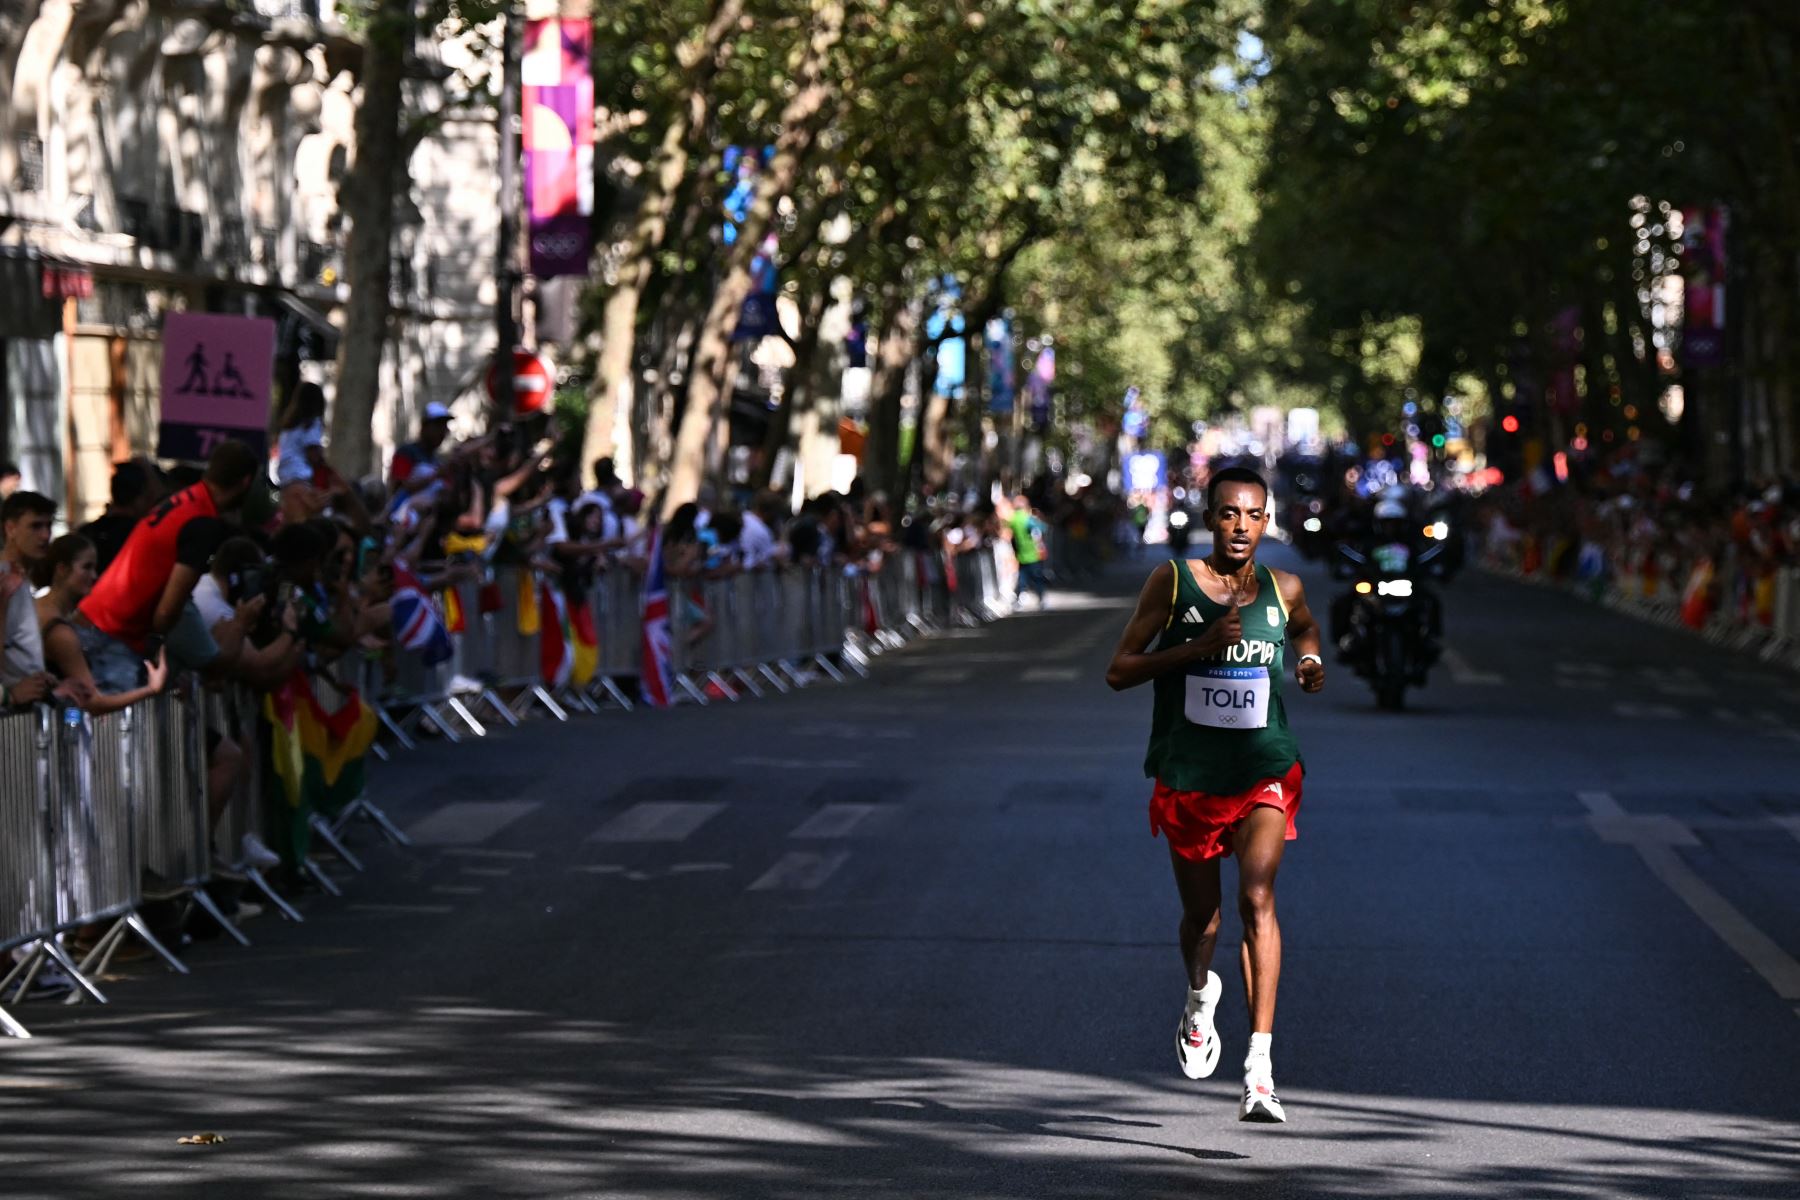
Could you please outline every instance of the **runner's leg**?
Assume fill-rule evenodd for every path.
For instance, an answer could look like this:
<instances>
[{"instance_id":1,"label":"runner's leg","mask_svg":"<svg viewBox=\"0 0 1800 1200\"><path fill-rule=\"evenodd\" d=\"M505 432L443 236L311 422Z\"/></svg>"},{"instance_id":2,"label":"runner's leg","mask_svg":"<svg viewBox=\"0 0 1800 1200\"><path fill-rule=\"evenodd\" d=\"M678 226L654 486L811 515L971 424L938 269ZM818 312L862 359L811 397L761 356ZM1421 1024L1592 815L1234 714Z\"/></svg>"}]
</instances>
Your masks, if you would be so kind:
<instances>
[{"instance_id":1,"label":"runner's leg","mask_svg":"<svg viewBox=\"0 0 1800 1200\"><path fill-rule=\"evenodd\" d=\"M1252 1033L1272 1033L1281 958L1281 942L1275 903L1275 880L1285 846L1286 816L1283 811L1266 805L1256 807L1234 830L1233 841L1239 864L1239 907L1243 930L1241 954Z\"/></svg>"},{"instance_id":2,"label":"runner's leg","mask_svg":"<svg viewBox=\"0 0 1800 1200\"><path fill-rule=\"evenodd\" d=\"M1179 933L1179 939L1190 988L1197 991L1205 987L1220 924L1220 878L1218 858L1202 861L1185 858L1171 847L1170 853L1183 910Z\"/></svg>"}]
</instances>

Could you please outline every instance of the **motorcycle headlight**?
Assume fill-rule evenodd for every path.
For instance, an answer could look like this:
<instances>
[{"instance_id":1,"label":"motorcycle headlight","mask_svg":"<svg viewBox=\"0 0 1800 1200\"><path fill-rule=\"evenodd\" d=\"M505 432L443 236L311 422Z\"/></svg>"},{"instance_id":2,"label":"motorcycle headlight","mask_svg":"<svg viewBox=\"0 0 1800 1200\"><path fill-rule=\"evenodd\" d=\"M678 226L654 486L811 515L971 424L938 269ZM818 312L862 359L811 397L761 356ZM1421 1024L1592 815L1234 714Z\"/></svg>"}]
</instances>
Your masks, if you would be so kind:
<instances>
[{"instance_id":1,"label":"motorcycle headlight","mask_svg":"<svg viewBox=\"0 0 1800 1200\"><path fill-rule=\"evenodd\" d=\"M1322 531L1323 526L1321 520L1317 517L1308 517L1304 523L1304 529L1308 532L1316 533Z\"/></svg>"},{"instance_id":2,"label":"motorcycle headlight","mask_svg":"<svg viewBox=\"0 0 1800 1200\"><path fill-rule=\"evenodd\" d=\"M1371 583L1367 581L1358 581L1355 586L1355 589L1358 594L1367 595L1373 591L1373 587Z\"/></svg>"},{"instance_id":3,"label":"motorcycle headlight","mask_svg":"<svg viewBox=\"0 0 1800 1200\"><path fill-rule=\"evenodd\" d=\"M1379 595L1396 598L1410 598L1413 594L1413 584L1411 580L1405 579L1394 579L1380 582L1379 589Z\"/></svg>"}]
</instances>

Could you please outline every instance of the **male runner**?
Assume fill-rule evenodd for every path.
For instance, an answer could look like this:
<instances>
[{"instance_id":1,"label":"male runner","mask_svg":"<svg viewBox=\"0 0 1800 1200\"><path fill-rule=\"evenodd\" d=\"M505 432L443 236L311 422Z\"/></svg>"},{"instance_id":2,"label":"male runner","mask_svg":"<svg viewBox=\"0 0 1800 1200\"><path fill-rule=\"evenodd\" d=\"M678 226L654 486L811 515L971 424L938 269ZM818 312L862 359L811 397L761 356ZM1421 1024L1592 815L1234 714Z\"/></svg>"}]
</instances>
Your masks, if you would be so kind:
<instances>
[{"instance_id":1,"label":"male runner","mask_svg":"<svg viewBox=\"0 0 1800 1200\"><path fill-rule=\"evenodd\" d=\"M1220 923L1220 858L1234 852L1239 862L1239 910L1243 926L1241 958L1252 1030L1244 1070L1243 1121L1283 1122L1286 1118L1272 1081L1271 1041L1281 955L1273 886L1286 841L1295 838L1304 766L1288 724L1280 688L1289 640L1299 652L1295 678L1306 693L1318 692L1325 683L1319 632L1296 576L1256 564L1254 556L1267 528L1269 493L1263 478L1248 469L1230 468L1213 475L1207 490L1206 526L1213 536L1212 552L1203 560L1173 560L1153 570L1108 668L1107 682L1116 691L1153 681L1155 707L1145 773L1157 780L1150 803L1151 832L1167 837L1183 911L1179 934L1189 987L1176 1041L1180 1066L1192 1080L1210 1076L1221 1054L1214 1014L1223 986L1210 967Z\"/></svg>"}]
</instances>

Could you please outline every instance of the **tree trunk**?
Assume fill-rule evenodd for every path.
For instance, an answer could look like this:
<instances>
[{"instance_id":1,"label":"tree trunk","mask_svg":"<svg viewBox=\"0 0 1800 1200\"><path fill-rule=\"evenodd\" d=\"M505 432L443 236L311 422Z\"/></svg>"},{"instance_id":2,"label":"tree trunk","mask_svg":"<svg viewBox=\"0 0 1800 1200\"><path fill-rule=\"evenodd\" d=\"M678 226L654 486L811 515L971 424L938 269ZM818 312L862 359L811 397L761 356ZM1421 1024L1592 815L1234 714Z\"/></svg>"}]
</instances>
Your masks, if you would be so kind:
<instances>
[{"instance_id":1,"label":"tree trunk","mask_svg":"<svg viewBox=\"0 0 1800 1200\"><path fill-rule=\"evenodd\" d=\"M844 19L844 0L813 0L810 38L795 83L795 90L783 109L774 157L759 179L755 200L741 225L725 275L716 288L698 340L688 383L687 401L676 437L669 486L664 497L664 514L695 497L709 470L708 454L716 424L724 419L733 362L732 337L744 302L753 287L752 262L774 216L779 199L791 191L814 144L835 88L826 73L826 59L839 39Z\"/></svg>"},{"instance_id":2,"label":"tree trunk","mask_svg":"<svg viewBox=\"0 0 1800 1200\"><path fill-rule=\"evenodd\" d=\"M337 363L337 384L331 420L331 452L335 467L351 478L376 470L373 440L374 408L381 386L381 364L389 320L392 240L397 182L407 176L400 155L403 72L413 33L412 0L382 0L369 27L362 80L362 95L355 119L355 158L340 190L339 205L350 226L345 258L349 294Z\"/></svg>"},{"instance_id":3,"label":"tree trunk","mask_svg":"<svg viewBox=\"0 0 1800 1200\"><path fill-rule=\"evenodd\" d=\"M821 346L822 324L831 300L829 287L819 289L800 314L802 328L793 348L795 361L790 373L790 386L776 409L770 415L759 461L753 467L750 483L752 490L761 491L769 486L775 461L792 440L797 416L804 418L812 409L821 380L817 369Z\"/></svg>"},{"instance_id":4,"label":"tree trunk","mask_svg":"<svg viewBox=\"0 0 1800 1200\"><path fill-rule=\"evenodd\" d=\"M862 466L870 491L882 491L897 497L901 481L900 442L901 411L907 372L917 353L922 322L917 307L901 298L898 284L887 299L891 316L879 339L869 401L869 427Z\"/></svg>"},{"instance_id":5,"label":"tree trunk","mask_svg":"<svg viewBox=\"0 0 1800 1200\"><path fill-rule=\"evenodd\" d=\"M633 398L633 363L639 310L692 157L688 142L693 134L706 128L711 106L710 88L720 66L722 49L741 17L744 0L718 0L702 40L692 56L692 76L685 98L646 171L648 184L639 204L630 239L630 248L619 268L618 280L603 307L601 351L590 390L582 457L584 474L592 481L592 465L597 458L615 454L621 415L628 421Z\"/></svg>"}]
</instances>

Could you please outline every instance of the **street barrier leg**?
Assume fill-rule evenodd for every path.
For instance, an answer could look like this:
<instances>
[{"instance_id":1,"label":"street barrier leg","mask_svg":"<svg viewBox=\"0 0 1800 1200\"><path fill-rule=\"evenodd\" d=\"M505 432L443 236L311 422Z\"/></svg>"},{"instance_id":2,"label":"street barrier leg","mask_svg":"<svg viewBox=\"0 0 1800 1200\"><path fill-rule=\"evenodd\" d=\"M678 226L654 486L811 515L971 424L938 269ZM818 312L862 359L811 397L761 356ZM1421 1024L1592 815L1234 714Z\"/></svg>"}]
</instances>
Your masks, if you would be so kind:
<instances>
[{"instance_id":1,"label":"street barrier leg","mask_svg":"<svg viewBox=\"0 0 1800 1200\"><path fill-rule=\"evenodd\" d=\"M382 809L367 798L366 794L356 798L340 813L334 832L341 835L351 819L359 817L372 823L394 846L409 847L413 845L412 839L392 821Z\"/></svg>"},{"instance_id":2,"label":"street barrier leg","mask_svg":"<svg viewBox=\"0 0 1800 1200\"><path fill-rule=\"evenodd\" d=\"M105 1004L108 1000L89 977L84 968L78 966L53 935L42 940L32 956L35 962L23 983L23 987L28 987L37 974L37 965L47 958L56 963L71 979L80 991L84 992L98 1003Z\"/></svg>"},{"instance_id":3,"label":"street barrier leg","mask_svg":"<svg viewBox=\"0 0 1800 1200\"><path fill-rule=\"evenodd\" d=\"M685 674L679 674L674 677L675 683L694 701L702 706L706 706L710 703L703 691L699 690Z\"/></svg>"},{"instance_id":4,"label":"street barrier leg","mask_svg":"<svg viewBox=\"0 0 1800 1200\"><path fill-rule=\"evenodd\" d=\"M189 968L157 939L141 915L134 911L122 917L80 965L82 971L86 972L98 955L97 973L103 974L127 933L133 933L172 970L181 975L191 974ZM60 948L50 950L53 956L57 956ZM71 996L70 1002L74 1002L77 997Z\"/></svg>"},{"instance_id":5,"label":"street barrier leg","mask_svg":"<svg viewBox=\"0 0 1800 1200\"><path fill-rule=\"evenodd\" d=\"M755 698L762 698L765 694L758 685L755 679L749 672L742 668L735 668L730 671L730 676L736 686L743 691L747 691Z\"/></svg>"},{"instance_id":6,"label":"street barrier leg","mask_svg":"<svg viewBox=\"0 0 1800 1200\"><path fill-rule=\"evenodd\" d=\"M778 673L772 668L770 663L757 663L756 672L780 693L785 694L791 691L791 685Z\"/></svg>"},{"instance_id":7,"label":"street barrier leg","mask_svg":"<svg viewBox=\"0 0 1800 1200\"><path fill-rule=\"evenodd\" d=\"M222 910L203 887L192 893L192 898L197 906L209 916L234 940L244 947L249 947L251 942L238 926L226 917Z\"/></svg>"},{"instance_id":8,"label":"street barrier leg","mask_svg":"<svg viewBox=\"0 0 1800 1200\"><path fill-rule=\"evenodd\" d=\"M719 690L730 700L736 702L742 698L738 693L719 672L709 670L706 674L706 680Z\"/></svg>"},{"instance_id":9,"label":"street barrier leg","mask_svg":"<svg viewBox=\"0 0 1800 1200\"><path fill-rule=\"evenodd\" d=\"M485 737L488 732L485 728L457 696L450 696L445 701L446 705L462 720L477 737Z\"/></svg>"},{"instance_id":10,"label":"street barrier leg","mask_svg":"<svg viewBox=\"0 0 1800 1200\"><path fill-rule=\"evenodd\" d=\"M834 681L840 683L845 682L846 677L829 659L824 653L814 655L813 662L817 667Z\"/></svg>"},{"instance_id":11,"label":"street barrier leg","mask_svg":"<svg viewBox=\"0 0 1800 1200\"><path fill-rule=\"evenodd\" d=\"M338 836L336 828L319 813L315 812L310 815L308 822L310 828L340 859L357 872L361 873L365 869L360 861L351 853Z\"/></svg>"},{"instance_id":12,"label":"street barrier leg","mask_svg":"<svg viewBox=\"0 0 1800 1200\"><path fill-rule=\"evenodd\" d=\"M511 728L517 728L520 722L518 718L492 688L484 687L480 693L477 702L477 707L484 706Z\"/></svg>"},{"instance_id":13,"label":"street barrier leg","mask_svg":"<svg viewBox=\"0 0 1800 1200\"><path fill-rule=\"evenodd\" d=\"M250 885L256 888L259 894L272 904L283 917L295 923L304 923L304 917L268 882L259 869L249 866L241 869Z\"/></svg>"},{"instance_id":14,"label":"street barrier leg","mask_svg":"<svg viewBox=\"0 0 1800 1200\"><path fill-rule=\"evenodd\" d=\"M429 720L439 731L450 744L455 745L461 744L462 739L432 704L420 704L414 719L422 719Z\"/></svg>"},{"instance_id":15,"label":"street barrier leg","mask_svg":"<svg viewBox=\"0 0 1800 1200\"><path fill-rule=\"evenodd\" d=\"M371 744L371 752L379 759L384 762L391 762L391 756L386 747L377 742Z\"/></svg>"},{"instance_id":16,"label":"street barrier leg","mask_svg":"<svg viewBox=\"0 0 1800 1200\"><path fill-rule=\"evenodd\" d=\"M393 718L386 706L377 704L374 707L378 720L389 732L403 748L410 751L416 749L416 744L403 726Z\"/></svg>"},{"instance_id":17,"label":"street barrier leg","mask_svg":"<svg viewBox=\"0 0 1800 1200\"><path fill-rule=\"evenodd\" d=\"M312 857L308 856L302 862L301 866L318 884L325 892L334 897L342 897L343 893L341 889Z\"/></svg>"},{"instance_id":18,"label":"street barrier leg","mask_svg":"<svg viewBox=\"0 0 1800 1200\"><path fill-rule=\"evenodd\" d=\"M29 1040L33 1035L3 1008L0 1008L0 1032L8 1036L23 1040Z\"/></svg>"},{"instance_id":19,"label":"street barrier leg","mask_svg":"<svg viewBox=\"0 0 1800 1200\"><path fill-rule=\"evenodd\" d=\"M609 697L624 711L628 712L633 711L634 705L624 693L610 677L598 676L593 684Z\"/></svg>"}]
</instances>

